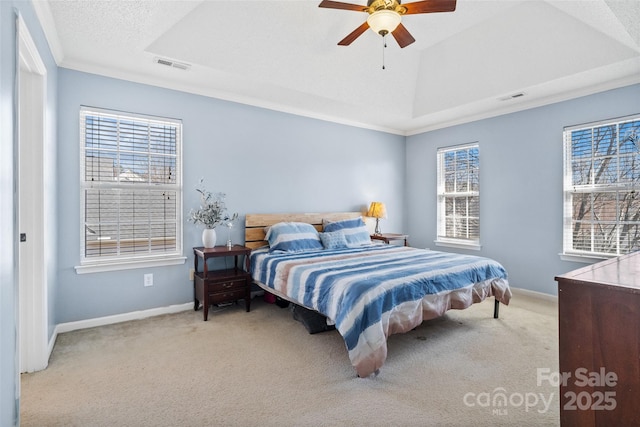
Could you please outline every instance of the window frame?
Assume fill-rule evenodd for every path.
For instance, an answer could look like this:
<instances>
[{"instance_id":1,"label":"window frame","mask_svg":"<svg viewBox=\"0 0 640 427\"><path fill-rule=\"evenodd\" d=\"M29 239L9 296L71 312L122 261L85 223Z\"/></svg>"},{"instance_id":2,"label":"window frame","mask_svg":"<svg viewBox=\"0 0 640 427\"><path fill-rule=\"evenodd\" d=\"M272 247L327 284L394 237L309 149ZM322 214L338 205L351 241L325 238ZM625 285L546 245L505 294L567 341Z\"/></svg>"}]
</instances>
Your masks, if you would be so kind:
<instances>
[{"instance_id":1,"label":"window frame","mask_svg":"<svg viewBox=\"0 0 640 427\"><path fill-rule=\"evenodd\" d=\"M79 180L80 202L80 265L75 267L77 274L172 265L185 264L186 258L183 254L183 186L182 171L183 167L182 146L182 120L85 106L81 106L79 114L80 173ZM149 252L120 253L120 244L127 239L116 239L117 254L92 257L87 257L86 250L86 229L87 225L86 208L87 201L86 192L92 189L121 191L126 189L139 191L144 190L151 192L167 190L175 193L175 248L154 253L150 246ZM142 123L148 126L161 125L175 126L176 134L176 140L175 155L171 154L165 157L175 158L175 183L166 183L162 184L146 182L142 183L129 182L125 184L121 181L105 181L91 182L86 179L86 156L87 146L85 129L87 116L93 116ZM154 153L148 149L134 152L135 156L147 157L150 163ZM128 150L122 150L118 140L117 148L113 150L118 159L121 154ZM153 238L150 230L140 241L145 241L151 244ZM121 214L118 210L117 233L119 237L121 229ZM122 125L118 124L116 128L120 130ZM129 156L134 151L128 151Z\"/></svg>"},{"instance_id":2,"label":"window frame","mask_svg":"<svg viewBox=\"0 0 640 427\"><path fill-rule=\"evenodd\" d=\"M603 154L598 150L594 150L594 130L609 126L615 126L615 135L616 147L620 147L620 128L622 124L640 121L640 113L632 115L586 123L578 125L568 126L563 129L563 245L561 259L569 261L588 262L595 260L610 259L628 253L620 250L620 226L624 221L620 216L620 200L618 194L626 192L640 192L640 184L633 181L625 182L620 180L620 159L627 156L632 157L633 153L621 153L617 148L614 154L607 153ZM589 207L592 212L590 220L577 220L591 225L590 250L574 249L574 214L573 197L577 194L590 194L591 203L595 202L592 195L601 193L614 193L616 197L615 221L604 221L593 217L593 205ZM583 161L588 161L590 165L588 183L584 184L574 184L573 153L573 133L591 130L591 139L590 156L584 156ZM616 242L615 253L600 252L596 250L594 227L598 224L605 224L613 225L616 232ZM616 174L615 181L608 183L596 183L592 166L605 158L616 158Z\"/></svg>"},{"instance_id":3,"label":"window frame","mask_svg":"<svg viewBox=\"0 0 640 427\"><path fill-rule=\"evenodd\" d=\"M454 146L440 147L437 150L437 230L435 244L439 246L473 250L480 250L482 247L480 243L480 153L480 145L478 141ZM456 237L446 236L446 199L451 197L456 198L461 198L477 197L478 201L478 215L477 217L478 237L469 239ZM467 173L467 191L460 191L447 192L445 186L446 183L444 163L446 154L472 149L476 149L478 154L477 181L477 190L473 190L469 188L469 176ZM466 214L467 221L470 217L467 201Z\"/></svg>"}]
</instances>

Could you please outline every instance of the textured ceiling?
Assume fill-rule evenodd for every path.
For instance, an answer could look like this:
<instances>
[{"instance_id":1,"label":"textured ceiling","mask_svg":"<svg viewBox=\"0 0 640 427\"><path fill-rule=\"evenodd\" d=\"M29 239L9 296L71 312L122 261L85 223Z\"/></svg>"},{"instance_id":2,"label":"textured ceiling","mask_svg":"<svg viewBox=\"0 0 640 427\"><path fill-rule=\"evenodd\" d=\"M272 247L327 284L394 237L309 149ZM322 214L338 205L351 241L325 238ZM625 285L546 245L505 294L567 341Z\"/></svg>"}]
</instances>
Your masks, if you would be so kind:
<instances>
[{"instance_id":1,"label":"textured ceiling","mask_svg":"<svg viewBox=\"0 0 640 427\"><path fill-rule=\"evenodd\" d=\"M347 48L336 44L366 19L366 13L318 8L320 0L256 1L216 1L35 0L36 9L59 66L166 87L307 116L407 135L640 82L640 2L636 0L589 0L533 1L511 0L458 0L456 12L403 16L403 23L417 41L401 50L391 37L385 50L381 37L368 30ZM154 63L160 57L191 65L187 71ZM365 4L365 0L355 0L351 3Z\"/></svg>"}]
</instances>

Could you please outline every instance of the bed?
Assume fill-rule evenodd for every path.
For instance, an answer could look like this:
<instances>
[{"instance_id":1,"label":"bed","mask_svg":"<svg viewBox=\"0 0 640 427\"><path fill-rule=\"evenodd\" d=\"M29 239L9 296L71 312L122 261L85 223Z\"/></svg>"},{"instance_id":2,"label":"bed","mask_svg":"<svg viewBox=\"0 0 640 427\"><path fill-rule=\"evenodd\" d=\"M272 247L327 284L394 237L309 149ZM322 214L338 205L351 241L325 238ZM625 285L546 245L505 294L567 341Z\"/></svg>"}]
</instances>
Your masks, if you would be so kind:
<instances>
[{"instance_id":1,"label":"bed","mask_svg":"<svg viewBox=\"0 0 640 427\"><path fill-rule=\"evenodd\" d=\"M491 296L495 296L494 317L498 316L499 303L508 304L511 296L505 269L497 262L488 258L384 244L380 242L373 243L360 212L337 213L273 214L247 214L245 222L245 244L252 249L250 262L252 279L261 288L283 299L326 316L328 322L334 325L344 339L350 360L359 377L366 377L379 372L387 357L387 338L392 334L410 331L425 320L443 316L448 309L464 309Z\"/></svg>"}]
</instances>

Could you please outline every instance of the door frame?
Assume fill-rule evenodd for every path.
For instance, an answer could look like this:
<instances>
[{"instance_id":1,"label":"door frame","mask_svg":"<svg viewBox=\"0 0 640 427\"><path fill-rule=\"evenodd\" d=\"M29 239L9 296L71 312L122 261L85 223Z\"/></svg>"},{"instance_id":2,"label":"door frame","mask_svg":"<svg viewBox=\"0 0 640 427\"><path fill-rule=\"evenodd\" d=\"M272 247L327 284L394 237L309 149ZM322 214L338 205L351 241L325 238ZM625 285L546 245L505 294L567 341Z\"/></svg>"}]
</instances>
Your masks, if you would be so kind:
<instances>
[{"instance_id":1,"label":"door frame","mask_svg":"<svg viewBox=\"0 0 640 427\"><path fill-rule=\"evenodd\" d=\"M49 355L48 344L48 287L44 251L46 250L44 181L45 173L44 151L45 141L47 88L46 83L47 70L22 16L18 14L16 22L17 39L16 78L18 157L16 163L17 215L20 233L26 233L27 241L19 243L18 260L18 348L19 372L30 372L45 369L48 364Z\"/></svg>"}]
</instances>

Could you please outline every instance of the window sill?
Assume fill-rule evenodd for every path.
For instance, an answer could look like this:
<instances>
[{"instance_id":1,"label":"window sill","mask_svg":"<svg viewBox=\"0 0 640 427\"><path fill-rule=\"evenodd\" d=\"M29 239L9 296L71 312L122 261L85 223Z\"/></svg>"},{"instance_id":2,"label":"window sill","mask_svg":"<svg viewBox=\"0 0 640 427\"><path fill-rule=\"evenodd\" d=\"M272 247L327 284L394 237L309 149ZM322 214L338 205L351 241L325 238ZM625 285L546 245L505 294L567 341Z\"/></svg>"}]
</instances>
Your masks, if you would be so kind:
<instances>
[{"instance_id":1,"label":"window sill","mask_svg":"<svg viewBox=\"0 0 640 427\"><path fill-rule=\"evenodd\" d=\"M479 251L483 247L478 243L471 243L451 241L435 240L434 242L436 246L456 248L461 249L474 250Z\"/></svg>"},{"instance_id":2,"label":"window sill","mask_svg":"<svg viewBox=\"0 0 640 427\"><path fill-rule=\"evenodd\" d=\"M177 255L175 256L152 259L119 260L108 262L86 264L74 267L77 274L84 274L132 269L165 266L184 264L186 260L186 257Z\"/></svg>"},{"instance_id":3,"label":"window sill","mask_svg":"<svg viewBox=\"0 0 640 427\"><path fill-rule=\"evenodd\" d=\"M595 255L590 255L559 253L561 260L566 261L586 263L589 264L612 258L615 256L610 257Z\"/></svg>"}]
</instances>

